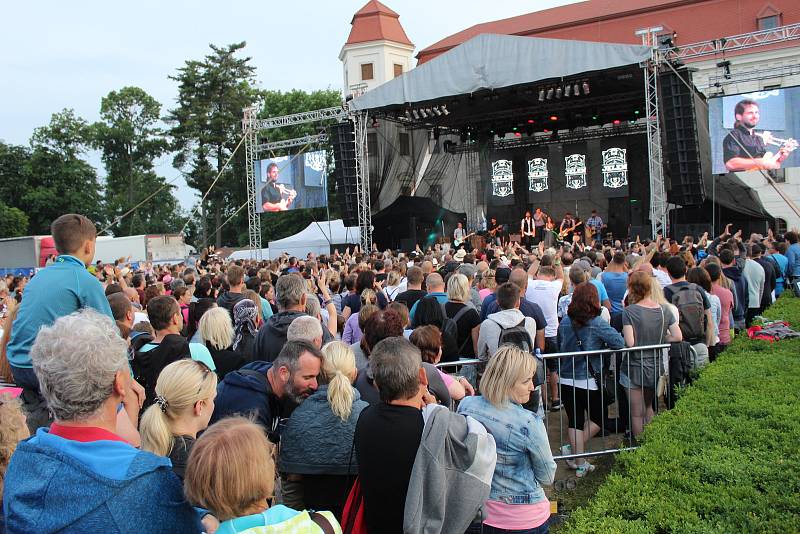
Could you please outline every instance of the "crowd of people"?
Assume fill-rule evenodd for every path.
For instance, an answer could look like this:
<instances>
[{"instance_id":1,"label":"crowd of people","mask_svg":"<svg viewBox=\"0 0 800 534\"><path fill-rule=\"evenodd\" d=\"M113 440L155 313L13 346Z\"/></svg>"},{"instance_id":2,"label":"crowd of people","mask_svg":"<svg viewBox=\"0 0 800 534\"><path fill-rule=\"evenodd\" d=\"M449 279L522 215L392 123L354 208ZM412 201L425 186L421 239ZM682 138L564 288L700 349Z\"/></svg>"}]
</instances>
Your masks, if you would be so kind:
<instances>
[{"instance_id":1,"label":"crowd of people","mask_svg":"<svg viewBox=\"0 0 800 534\"><path fill-rule=\"evenodd\" d=\"M408 252L347 250L317 257L231 261L207 254L177 265L94 263L95 226L87 217L67 213L50 227L59 256L31 278L0 281L3 327L0 343L0 375L18 388L0 398L0 484L5 532L285 532L451 532L547 533L551 507L544 487L553 483L556 469L544 422L547 413L565 412L572 458L566 464L581 478L595 469L582 455L590 438L610 429L607 396L617 396L616 430L637 438L654 415L666 371L661 348L575 357L547 355L662 345L691 346L698 368L715 360L800 274L798 233L743 236L728 226L720 236L547 246L493 245L469 253L440 245Z\"/></svg>"}]
</instances>

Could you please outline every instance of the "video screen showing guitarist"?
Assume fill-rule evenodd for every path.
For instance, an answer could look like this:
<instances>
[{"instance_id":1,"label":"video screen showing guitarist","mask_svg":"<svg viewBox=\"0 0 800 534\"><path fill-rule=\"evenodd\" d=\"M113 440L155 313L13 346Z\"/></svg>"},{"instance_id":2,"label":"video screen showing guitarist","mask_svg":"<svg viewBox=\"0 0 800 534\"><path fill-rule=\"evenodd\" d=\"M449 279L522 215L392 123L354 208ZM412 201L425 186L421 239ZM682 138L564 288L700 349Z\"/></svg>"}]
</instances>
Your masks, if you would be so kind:
<instances>
[{"instance_id":1,"label":"video screen showing guitarist","mask_svg":"<svg viewBox=\"0 0 800 534\"><path fill-rule=\"evenodd\" d=\"M779 139L774 137L768 132L754 132L760 120L760 110L757 102L746 98L737 103L734 110L735 121L734 128L723 140L723 157L726 169L731 172L757 170L771 170L780 169L783 162L798 145L795 139ZM780 147L776 153L769 152L767 148L769 144Z\"/></svg>"}]
</instances>

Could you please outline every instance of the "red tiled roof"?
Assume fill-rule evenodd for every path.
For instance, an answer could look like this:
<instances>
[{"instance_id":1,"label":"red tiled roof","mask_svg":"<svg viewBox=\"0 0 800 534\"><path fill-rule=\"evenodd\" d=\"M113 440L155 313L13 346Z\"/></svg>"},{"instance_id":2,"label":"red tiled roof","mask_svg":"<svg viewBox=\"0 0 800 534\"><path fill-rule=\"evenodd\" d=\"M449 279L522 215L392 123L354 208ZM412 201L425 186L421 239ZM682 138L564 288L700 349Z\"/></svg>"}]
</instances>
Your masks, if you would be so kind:
<instances>
[{"instance_id":1,"label":"red tiled roof","mask_svg":"<svg viewBox=\"0 0 800 534\"><path fill-rule=\"evenodd\" d=\"M487 33L510 35L532 35L561 27L573 26L647 12L652 10L708 1L709 0L589 0L581 2L539 11L505 19L478 24L443 39L420 51L417 56L420 64L480 34Z\"/></svg>"},{"instance_id":2,"label":"red tiled roof","mask_svg":"<svg viewBox=\"0 0 800 534\"><path fill-rule=\"evenodd\" d=\"M345 45L351 44L384 40L413 46L399 21L399 15L377 0L371 0L355 14L351 22L352 28Z\"/></svg>"}]
</instances>

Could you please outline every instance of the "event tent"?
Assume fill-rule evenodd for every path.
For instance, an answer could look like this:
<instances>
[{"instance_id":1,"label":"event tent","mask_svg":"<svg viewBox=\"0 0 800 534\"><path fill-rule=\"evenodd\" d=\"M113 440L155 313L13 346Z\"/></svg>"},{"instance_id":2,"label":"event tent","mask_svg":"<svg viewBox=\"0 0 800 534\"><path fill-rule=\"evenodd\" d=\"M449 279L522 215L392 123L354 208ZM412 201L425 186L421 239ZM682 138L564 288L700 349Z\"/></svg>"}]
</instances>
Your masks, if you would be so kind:
<instances>
[{"instance_id":1,"label":"event tent","mask_svg":"<svg viewBox=\"0 0 800 534\"><path fill-rule=\"evenodd\" d=\"M243 260L252 258L252 253L250 249L243 249L241 250L237 250L230 254L227 259L230 260ZM269 258L269 248L261 248L261 258Z\"/></svg>"},{"instance_id":2,"label":"event tent","mask_svg":"<svg viewBox=\"0 0 800 534\"><path fill-rule=\"evenodd\" d=\"M646 46L489 34L481 34L466 42L396 78L354 99L351 106L358 111L427 101L455 95L469 94L484 89L495 89L531 83L546 79L563 77L640 63L650 57L651 50Z\"/></svg>"},{"instance_id":3,"label":"event tent","mask_svg":"<svg viewBox=\"0 0 800 534\"><path fill-rule=\"evenodd\" d=\"M358 244L360 240L359 227L344 227L343 220L338 220L314 222L297 234L281 239L269 242L268 250L270 259L276 258L285 252L292 256L304 258L310 252L317 254L330 254L332 245L351 245Z\"/></svg>"}]
</instances>

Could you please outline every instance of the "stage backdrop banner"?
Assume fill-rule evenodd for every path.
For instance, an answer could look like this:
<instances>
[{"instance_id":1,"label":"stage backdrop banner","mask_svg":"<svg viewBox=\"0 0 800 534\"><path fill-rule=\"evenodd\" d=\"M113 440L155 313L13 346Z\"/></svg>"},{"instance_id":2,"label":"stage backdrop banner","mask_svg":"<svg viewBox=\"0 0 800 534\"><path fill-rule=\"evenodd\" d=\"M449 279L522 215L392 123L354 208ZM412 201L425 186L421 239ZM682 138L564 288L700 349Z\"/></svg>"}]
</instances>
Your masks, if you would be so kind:
<instances>
[{"instance_id":1,"label":"stage backdrop banner","mask_svg":"<svg viewBox=\"0 0 800 534\"><path fill-rule=\"evenodd\" d=\"M596 160L600 162L600 179L599 184L602 196L612 198L629 196L629 172L628 165L629 157L641 157L636 154L629 154L627 140L623 137L601 139L599 146L599 153Z\"/></svg>"},{"instance_id":2,"label":"stage backdrop banner","mask_svg":"<svg viewBox=\"0 0 800 534\"><path fill-rule=\"evenodd\" d=\"M514 174L517 170L518 162L515 161L513 152L509 151L496 151L488 153L488 169L489 173L488 188L488 197L491 205L498 206L508 206L515 204L515 195L516 191Z\"/></svg>"},{"instance_id":3,"label":"stage backdrop banner","mask_svg":"<svg viewBox=\"0 0 800 534\"><path fill-rule=\"evenodd\" d=\"M524 160L527 190L527 195L528 203L534 207L541 207L551 201L551 182L554 176L550 171L551 161L549 150L546 146L530 147L525 152L526 156Z\"/></svg>"},{"instance_id":4,"label":"stage backdrop banner","mask_svg":"<svg viewBox=\"0 0 800 534\"><path fill-rule=\"evenodd\" d=\"M256 161L257 188L256 197L259 212L272 212L306 208L323 207L327 205L327 151L316 151L292 156L285 156Z\"/></svg>"},{"instance_id":5,"label":"stage backdrop banner","mask_svg":"<svg viewBox=\"0 0 800 534\"><path fill-rule=\"evenodd\" d=\"M800 166L800 152L797 141L800 137L800 87L788 87L741 94L710 98L708 102L709 124L713 174L720 174L760 169L782 169ZM751 162L749 155L764 161ZM741 121L740 126L736 124L737 119Z\"/></svg>"}]
</instances>

